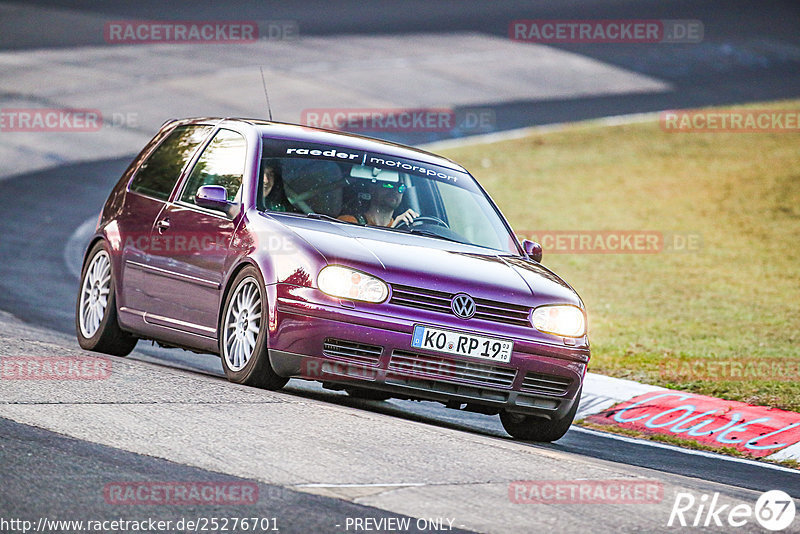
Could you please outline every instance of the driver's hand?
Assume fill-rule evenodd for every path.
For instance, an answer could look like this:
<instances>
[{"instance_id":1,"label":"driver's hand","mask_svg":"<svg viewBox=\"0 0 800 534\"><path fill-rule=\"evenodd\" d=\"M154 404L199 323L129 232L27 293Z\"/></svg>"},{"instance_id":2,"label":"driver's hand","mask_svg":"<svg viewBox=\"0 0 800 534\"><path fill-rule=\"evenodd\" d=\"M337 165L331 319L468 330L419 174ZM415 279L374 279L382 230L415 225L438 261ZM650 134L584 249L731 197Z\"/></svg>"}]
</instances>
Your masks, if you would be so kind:
<instances>
[{"instance_id":1,"label":"driver's hand","mask_svg":"<svg viewBox=\"0 0 800 534\"><path fill-rule=\"evenodd\" d=\"M410 226L414 219L420 216L419 214L412 209L409 209L404 212L396 217L392 223L390 227L395 227L400 224L404 223Z\"/></svg>"}]
</instances>

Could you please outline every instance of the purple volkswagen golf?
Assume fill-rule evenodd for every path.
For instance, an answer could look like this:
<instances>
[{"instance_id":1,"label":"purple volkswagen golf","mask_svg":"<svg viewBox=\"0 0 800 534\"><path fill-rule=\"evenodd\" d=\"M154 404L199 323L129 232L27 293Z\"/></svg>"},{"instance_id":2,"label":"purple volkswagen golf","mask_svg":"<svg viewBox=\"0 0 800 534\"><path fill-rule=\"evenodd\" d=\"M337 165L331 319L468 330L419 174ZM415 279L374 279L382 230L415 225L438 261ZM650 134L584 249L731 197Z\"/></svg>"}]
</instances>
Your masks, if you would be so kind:
<instances>
[{"instance_id":1,"label":"purple volkswagen golf","mask_svg":"<svg viewBox=\"0 0 800 534\"><path fill-rule=\"evenodd\" d=\"M318 380L326 387L370 399L395 398L438 401L452 408L500 416L504 428L517 439L556 441L567 431L575 415L590 353L583 302L572 288L540 263L541 247L526 240L520 246L505 219L483 189L465 169L445 158L398 144L302 126L255 120L202 118L167 122L130 165L107 199L84 259L76 312L77 337L83 349L126 356L142 338L167 346L220 355L225 375L233 382L271 389L282 388L290 378Z\"/></svg>"}]
</instances>

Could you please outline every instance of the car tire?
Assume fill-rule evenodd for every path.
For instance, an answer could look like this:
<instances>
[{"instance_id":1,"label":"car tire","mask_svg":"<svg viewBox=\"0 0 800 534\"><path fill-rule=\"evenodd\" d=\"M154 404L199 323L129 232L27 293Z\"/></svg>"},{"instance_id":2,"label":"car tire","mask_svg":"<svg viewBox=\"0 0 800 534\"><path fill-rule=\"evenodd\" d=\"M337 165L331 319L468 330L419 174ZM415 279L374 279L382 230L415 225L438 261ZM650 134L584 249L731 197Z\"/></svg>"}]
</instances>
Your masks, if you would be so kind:
<instances>
[{"instance_id":1,"label":"car tire","mask_svg":"<svg viewBox=\"0 0 800 534\"><path fill-rule=\"evenodd\" d=\"M540 442L553 442L564 436L569 429L577 412L582 390L579 390L575 401L567 414L563 418L551 420L536 416L505 412L501 412L500 416L502 424L507 433L516 439Z\"/></svg>"},{"instance_id":2,"label":"car tire","mask_svg":"<svg viewBox=\"0 0 800 534\"><path fill-rule=\"evenodd\" d=\"M248 265L240 271L234 279L225 300L219 326L219 352L226 377L232 382L272 390L281 389L289 379L276 374L269 361L267 338L267 317L268 309L266 305L264 284L258 269Z\"/></svg>"},{"instance_id":3,"label":"car tire","mask_svg":"<svg viewBox=\"0 0 800 534\"><path fill-rule=\"evenodd\" d=\"M76 332L79 344L83 349L118 356L127 356L133 349L138 341L136 337L122 330L119 325L115 297L115 278L110 255L103 242L98 242L90 251L82 269L78 296L76 301L75 320Z\"/></svg>"},{"instance_id":4,"label":"car tire","mask_svg":"<svg viewBox=\"0 0 800 534\"><path fill-rule=\"evenodd\" d=\"M349 396L358 399L378 401L385 401L393 397L391 394L384 392L365 388L349 387L344 389Z\"/></svg>"}]
</instances>

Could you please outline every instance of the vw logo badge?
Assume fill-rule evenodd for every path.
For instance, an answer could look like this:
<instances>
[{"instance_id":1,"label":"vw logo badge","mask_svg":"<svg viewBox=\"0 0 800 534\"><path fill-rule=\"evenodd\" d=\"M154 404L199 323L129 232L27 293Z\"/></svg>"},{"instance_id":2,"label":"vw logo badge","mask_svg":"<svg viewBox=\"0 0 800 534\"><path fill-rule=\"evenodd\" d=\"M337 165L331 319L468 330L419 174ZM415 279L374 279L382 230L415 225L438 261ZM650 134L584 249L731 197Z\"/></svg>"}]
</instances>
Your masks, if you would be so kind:
<instances>
[{"instance_id":1,"label":"vw logo badge","mask_svg":"<svg viewBox=\"0 0 800 534\"><path fill-rule=\"evenodd\" d=\"M461 293L454 296L451 302L451 309L456 316L466 320L473 317L476 311L476 306L472 297L464 293Z\"/></svg>"}]
</instances>

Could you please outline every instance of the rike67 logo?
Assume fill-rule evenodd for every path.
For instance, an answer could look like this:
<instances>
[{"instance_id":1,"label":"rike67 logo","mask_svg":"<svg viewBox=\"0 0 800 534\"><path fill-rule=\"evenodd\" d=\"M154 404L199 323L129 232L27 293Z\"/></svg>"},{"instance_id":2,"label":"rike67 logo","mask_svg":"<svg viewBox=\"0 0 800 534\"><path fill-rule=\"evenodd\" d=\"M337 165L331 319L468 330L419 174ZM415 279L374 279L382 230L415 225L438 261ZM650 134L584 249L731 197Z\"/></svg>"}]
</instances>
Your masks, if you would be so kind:
<instances>
[{"instance_id":1,"label":"rike67 logo","mask_svg":"<svg viewBox=\"0 0 800 534\"><path fill-rule=\"evenodd\" d=\"M685 492L677 493L667 524L670 527L675 526L739 528L749 524L754 520L763 528L769 531L783 531L792 525L796 514L796 507L792 498L786 493L780 490L771 490L762 494L757 500L754 506L746 503L732 505L719 503L720 493L715 493L711 496L704 494L697 498L693 494Z\"/></svg>"}]
</instances>

